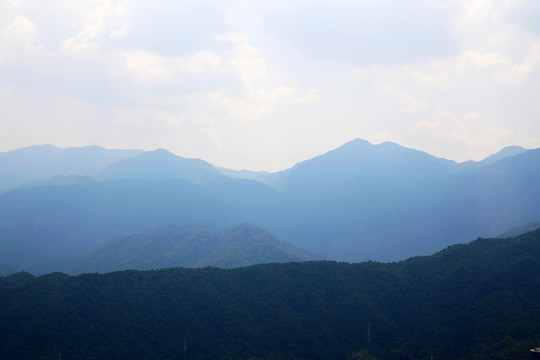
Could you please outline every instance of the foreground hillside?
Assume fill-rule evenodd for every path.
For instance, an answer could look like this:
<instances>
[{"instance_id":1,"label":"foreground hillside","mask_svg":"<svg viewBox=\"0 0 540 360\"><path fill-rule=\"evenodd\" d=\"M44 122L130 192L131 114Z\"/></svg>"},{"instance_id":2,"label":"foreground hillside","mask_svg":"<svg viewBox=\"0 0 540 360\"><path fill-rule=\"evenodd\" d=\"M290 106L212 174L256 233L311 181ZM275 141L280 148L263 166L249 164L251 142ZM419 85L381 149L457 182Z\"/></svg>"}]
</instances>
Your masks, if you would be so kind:
<instances>
[{"instance_id":1,"label":"foreground hillside","mask_svg":"<svg viewBox=\"0 0 540 360\"><path fill-rule=\"evenodd\" d=\"M540 340L540 229L513 239L479 239L467 245L455 245L431 256L413 258L402 262L385 264L371 262L355 264L319 262L272 264L226 270L213 268L197 269L174 268L156 271L127 271L104 274L87 274L73 277L58 273L37 277L22 272L0 279L0 358L21 359L50 359L59 357L77 359L105 358L110 359L346 359L354 353L359 360L369 353L376 359L441 359L525 359L530 347L536 346Z\"/></svg>"}]
</instances>

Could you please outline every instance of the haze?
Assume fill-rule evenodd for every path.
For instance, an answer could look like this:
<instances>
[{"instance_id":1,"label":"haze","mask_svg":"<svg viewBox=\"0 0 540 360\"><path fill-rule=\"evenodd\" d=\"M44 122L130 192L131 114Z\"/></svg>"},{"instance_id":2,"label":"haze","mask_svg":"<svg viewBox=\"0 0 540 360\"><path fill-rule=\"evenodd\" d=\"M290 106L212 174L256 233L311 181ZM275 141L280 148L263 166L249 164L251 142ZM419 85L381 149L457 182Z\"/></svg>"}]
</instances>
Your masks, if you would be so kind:
<instances>
[{"instance_id":1,"label":"haze","mask_svg":"<svg viewBox=\"0 0 540 360\"><path fill-rule=\"evenodd\" d=\"M227 168L275 171L289 167L297 162L325 152L357 137L376 143L391 141L453 160L479 160L510 144L531 148L540 147L540 5L538 1L344 1L151 1L35 1L1 0L0 13L0 152L44 142L63 147L97 145L109 148L167 149L181 156L201 158Z\"/></svg>"}]
</instances>

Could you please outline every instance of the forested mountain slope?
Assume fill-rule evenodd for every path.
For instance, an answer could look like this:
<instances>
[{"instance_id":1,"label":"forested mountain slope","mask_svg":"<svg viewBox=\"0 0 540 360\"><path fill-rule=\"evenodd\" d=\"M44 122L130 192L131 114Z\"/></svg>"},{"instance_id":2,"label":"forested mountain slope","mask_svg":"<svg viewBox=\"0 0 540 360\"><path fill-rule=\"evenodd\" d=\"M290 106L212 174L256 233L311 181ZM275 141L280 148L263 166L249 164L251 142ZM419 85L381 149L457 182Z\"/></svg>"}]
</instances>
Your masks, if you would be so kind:
<instances>
[{"instance_id":1,"label":"forested mountain slope","mask_svg":"<svg viewBox=\"0 0 540 360\"><path fill-rule=\"evenodd\" d=\"M238 267L265 263L301 261L312 260L318 257L281 241L267 231L249 224L244 224L218 231L199 225L170 225L114 239L107 241L86 258L81 265L76 268L76 272L104 272L131 269L143 270L158 269L170 267L199 267L212 266L224 268Z\"/></svg>"},{"instance_id":2,"label":"forested mountain slope","mask_svg":"<svg viewBox=\"0 0 540 360\"><path fill-rule=\"evenodd\" d=\"M58 273L37 277L22 273L0 279L0 358L37 359L64 358L150 359L251 359L346 359L353 354L370 354L374 359L457 359L524 359L528 357L528 349L537 345L540 338L540 230L513 239L479 239L467 245L455 245L431 256L413 258L402 262L385 264L370 262L356 264L317 262L271 264L227 270L214 268L194 269L175 268L156 271L127 271L104 274L88 274L72 277Z\"/></svg>"}]
</instances>

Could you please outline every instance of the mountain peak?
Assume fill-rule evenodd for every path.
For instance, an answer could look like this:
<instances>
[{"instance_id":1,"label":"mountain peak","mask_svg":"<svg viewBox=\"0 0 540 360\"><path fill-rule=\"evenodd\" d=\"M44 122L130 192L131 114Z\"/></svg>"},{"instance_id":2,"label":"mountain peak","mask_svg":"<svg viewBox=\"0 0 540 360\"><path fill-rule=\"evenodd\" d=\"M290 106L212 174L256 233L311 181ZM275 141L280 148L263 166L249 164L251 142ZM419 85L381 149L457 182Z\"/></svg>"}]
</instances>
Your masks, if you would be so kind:
<instances>
[{"instance_id":1,"label":"mountain peak","mask_svg":"<svg viewBox=\"0 0 540 360\"><path fill-rule=\"evenodd\" d=\"M482 163L487 164L492 163L507 157L514 156L520 154L529 150L530 149L523 148L519 146L509 146L504 148L496 153L489 156L481 161Z\"/></svg>"},{"instance_id":2,"label":"mountain peak","mask_svg":"<svg viewBox=\"0 0 540 360\"><path fill-rule=\"evenodd\" d=\"M190 181L196 183L201 183L219 180L226 179L226 176L220 173L210 164L200 159L189 159L178 156L164 149L157 149L153 151L146 152L134 157L119 161L110 165L98 174L98 178L104 180L123 178L133 178L154 180L165 179L180 179Z\"/></svg>"},{"instance_id":3,"label":"mountain peak","mask_svg":"<svg viewBox=\"0 0 540 360\"><path fill-rule=\"evenodd\" d=\"M387 142L375 145L365 140L357 138L333 150L309 160L299 163L289 170L286 176L294 182L302 181L348 179L363 176L379 175L391 177L398 181L410 181L425 178L435 177L451 172L456 163L452 161L437 158L424 152L404 147L395 143Z\"/></svg>"},{"instance_id":4,"label":"mountain peak","mask_svg":"<svg viewBox=\"0 0 540 360\"><path fill-rule=\"evenodd\" d=\"M152 154L166 156L172 156L177 157L177 156L168 150L163 148L159 148L149 152L146 154Z\"/></svg>"},{"instance_id":5,"label":"mountain peak","mask_svg":"<svg viewBox=\"0 0 540 360\"><path fill-rule=\"evenodd\" d=\"M356 138L344 144L344 146L348 144L361 145L373 145L372 143L364 139L360 138Z\"/></svg>"},{"instance_id":6,"label":"mountain peak","mask_svg":"<svg viewBox=\"0 0 540 360\"><path fill-rule=\"evenodd\" d=\"M360 138L356 138L352 140L329 152L337 151L341 151L350 149L354 149L356 150L369 148L374 146L373 144L366 140Z\"/></svg>"}]
</instances>

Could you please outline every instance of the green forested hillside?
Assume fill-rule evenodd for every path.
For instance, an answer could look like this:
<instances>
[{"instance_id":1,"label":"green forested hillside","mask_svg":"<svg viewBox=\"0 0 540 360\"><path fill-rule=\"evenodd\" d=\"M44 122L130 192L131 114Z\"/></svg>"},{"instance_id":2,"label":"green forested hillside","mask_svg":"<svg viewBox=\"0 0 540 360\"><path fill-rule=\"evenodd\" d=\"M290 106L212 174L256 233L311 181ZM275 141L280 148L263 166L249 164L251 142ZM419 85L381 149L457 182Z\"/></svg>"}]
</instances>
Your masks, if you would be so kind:
<instances>
[{"instance_id":1,"label":"green forested hillside","mask_svg":"<svg viewBox=\"0 0 540 360\"><path fill-rule=\"evenodd\" d=\"M144 270L158 269L170 267L199 267L212 266L228 268L275 262L287 262L320 259L319 257L283 242L264 229L248 224L243 224L220 231L216 231L202 225L171 225L106 241L103 245L87 257L77 269L76 273L87 272L106 272L131 269Z\"/></svg>"},{"instance_id":2,"label":"green forested hillside","mask_svg":"<svg viewBox=\"0 0 540 360\"><path fill-rule=\"evenodd\" d=\"M86 274L73 277L58 273L36 277L23 272L0 279L0 359L53 359L61 355L63 359L237 359L261 358L295 359L347 359L355 354L353 358L398 359L461 359L526 359L528 350L540 342L540 230L512 239L479 239L467 245L452 246L432 256L413 258L403 262L386 264L370 262L355 264L323 262L272 264L226 270L213 268L195 269L174 268L156 271L127 271L104 274Z\"/></svg>"}]
</instances>

